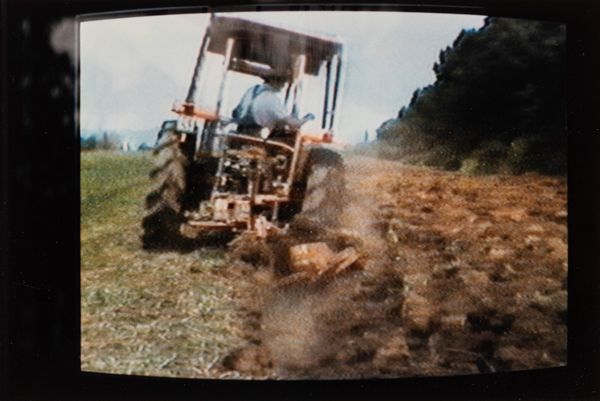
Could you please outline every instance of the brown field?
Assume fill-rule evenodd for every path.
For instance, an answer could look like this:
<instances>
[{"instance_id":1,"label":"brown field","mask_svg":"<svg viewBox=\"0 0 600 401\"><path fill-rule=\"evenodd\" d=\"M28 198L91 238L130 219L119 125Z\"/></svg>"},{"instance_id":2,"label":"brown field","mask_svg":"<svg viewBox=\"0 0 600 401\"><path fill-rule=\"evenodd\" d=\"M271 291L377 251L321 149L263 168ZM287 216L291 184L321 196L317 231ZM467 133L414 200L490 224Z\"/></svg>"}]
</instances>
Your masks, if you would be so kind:
<instances>
[{"instance_id":1,"label":"brown field","mask_svg":"<svg viewBox=\"0 0 600 401\"><path fill-rule=\"evenodd\" d=\"M277 256L285 255L286 244L323 239L335 250L353 244L363 255L362 266L326 284L280 286L286 272L285 257L275 257L275 265L266 267L261 259L239 258L225 246L203 246L190 253L149 253L140 249L139 240L143 195L148 186L144 171L150 166L146 155L128 162L128 177L123 177L118 167L109 171L128 181L126 195L115 189L109 197L91 198L87 193L106 186L87 181L94 171L115 163L115 156L105 155L103 160L82 160L82 369L103 372L192 377L291 378L341 378L460 374L558 366L566 364L567 246L566 183L563 179L536 175L512 176L467 176L352 155L345 156L348 195L340 209L342 228L302 227L301 217L287 235L254 247ZM94 207L83 207L94 199ZM111 196L124 198L113 203Z\"/></svg>"}]
</instances>

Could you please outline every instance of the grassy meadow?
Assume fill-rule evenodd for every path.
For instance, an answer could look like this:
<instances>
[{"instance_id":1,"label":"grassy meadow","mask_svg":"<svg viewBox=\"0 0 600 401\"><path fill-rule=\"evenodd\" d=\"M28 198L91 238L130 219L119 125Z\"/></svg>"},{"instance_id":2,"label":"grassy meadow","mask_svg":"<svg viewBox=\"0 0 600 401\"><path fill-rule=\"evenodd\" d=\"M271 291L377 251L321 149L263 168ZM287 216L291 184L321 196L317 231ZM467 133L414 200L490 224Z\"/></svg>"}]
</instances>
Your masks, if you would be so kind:
<instances>
[{"instance_id":1,"label":"grassy meadow","mask_svg":"<svg viewBox=\"0 0 600 401\"><path fill-rule=\"evenodd\" d=\"M124 153L103 151L81 153L81 364L82 370L107 373L188 377L215 376L215 363L241 344L238 309L234 301L234 291L222 268L227 261L224 247L206 247L184 254L173 252L149 252L142 249L140 241L141 221L144 214L144 198L151 186L148 175L153 163L151 153Z\"/></svg>"}]
</instances>

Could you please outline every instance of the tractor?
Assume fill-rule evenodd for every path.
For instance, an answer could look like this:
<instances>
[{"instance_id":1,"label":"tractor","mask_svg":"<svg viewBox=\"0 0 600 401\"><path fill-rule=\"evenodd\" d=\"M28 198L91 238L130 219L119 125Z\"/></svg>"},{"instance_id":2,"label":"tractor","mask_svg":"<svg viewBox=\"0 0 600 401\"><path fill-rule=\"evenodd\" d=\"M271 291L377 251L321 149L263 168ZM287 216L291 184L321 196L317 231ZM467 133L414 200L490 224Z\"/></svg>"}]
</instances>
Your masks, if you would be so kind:
<instances>
[{"instance_id":1,"label":"tractor","mask_svg":"<svg viewBox=\"0 0 600 401\"><path fill-rule=\"evenodd\" d=\"M157 163L150 175L154 185L146 200L147 213L143 220L142 244L147 249L171 247L183 240L197 240L210 233L219 232L237 233L251 232L263 238L286 229L297 214L305 214L321 220L320 224L335 225L343 189L343 160L332 144L342 75L343 44L334 38L306 34L243 19L212 14L201 45L185 101L173 105L172 110L178 117L163 122L154 150ZM237 130L238 121L230 116L231 104L227 102L234 80L256 81L271 75L279 75L287 77L281 92L282 102L292 115L300 115L308 95L316 96L318 107L304 121L314 118L312 132L305 130L306 124L299 129L262 130L260 135L249 135ZM205 100L212 95L213 104ZM309 88L318 88L309 94Z\"/></svg>"}]
</instances>

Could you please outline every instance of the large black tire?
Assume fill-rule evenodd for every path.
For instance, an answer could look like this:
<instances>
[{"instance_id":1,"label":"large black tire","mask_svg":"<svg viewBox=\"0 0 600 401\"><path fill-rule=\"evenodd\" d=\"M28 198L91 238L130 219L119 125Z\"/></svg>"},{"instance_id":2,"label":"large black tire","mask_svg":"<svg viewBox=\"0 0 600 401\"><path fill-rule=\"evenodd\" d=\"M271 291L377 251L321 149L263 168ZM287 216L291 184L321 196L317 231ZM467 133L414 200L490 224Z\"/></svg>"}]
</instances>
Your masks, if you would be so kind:
<instances>
[{"instance_id":1,"label":"large black tire","mask_svg":"<svg viewBox=\"0 0 600 401\"><path fill-rule=\"evenodd\" d=\"M179 233L179 227L183 220L183 204L186 191L186 177L190 162L189 158L184 154L179 140L180 136L175 133L165 133L160 139L154 153L157 158L157 167L149 174L154 182L153 188L146 198L146 205L147 213L142 222L143 231L142 244L145 249L166 248L177 248L183 240Z\"/></svg>"},{"instance_id":2,"label":"large black tire","mask_svg":"<svg viewBox=\"0 0 600 401\"><path fill-rule=\"evenodd\" d=\"M182 203L184 210L190 210L197 209L200 202L209 199L214 185L214 176L216 172L219 160L218 158L212 157L206 157L204 158L198 159L191 163L187 171L186 189Z\"/></svg>"},{"instance_id":3,"label":"large black tire","mask_svg":"<svg viewBox=\"0 0 600 401\"><path fill-rule=\"evenodd\" d=\"M305 167L302 202L301 213L302 218L307 219L322 226L334 228L339 226L339 217L345 203L346 193L343 159L338 153L332 150L323 148L315 148L310 150Z\"/></svg>"}]
</instances>

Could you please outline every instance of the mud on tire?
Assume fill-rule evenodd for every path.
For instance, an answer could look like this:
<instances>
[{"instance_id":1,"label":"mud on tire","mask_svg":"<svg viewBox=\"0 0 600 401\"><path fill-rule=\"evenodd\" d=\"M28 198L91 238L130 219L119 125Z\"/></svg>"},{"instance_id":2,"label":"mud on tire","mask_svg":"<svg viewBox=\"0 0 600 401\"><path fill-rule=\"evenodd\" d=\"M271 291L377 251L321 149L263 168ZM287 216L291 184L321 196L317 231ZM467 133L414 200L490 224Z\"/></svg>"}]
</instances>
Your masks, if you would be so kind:
<instances>
[{"instance_id":1,"label":"mud on tire","mask_svg":"<svg viewBox=\"0 0 600 401\"><path fill-rule=\"evenodd\" d=\"M342 157L336 152L329 149L321 148L315 148L310 151L306 165L305 170L304 184L305 186L300 217L311 220L313 222L328 227L335 227L339 225L339 216L345 202L346 190L344 175L344 167Z\"/></svg>"},{"instance_id":2,"label":"mud on tire","mask_svg":"<svg viewBox=\"0 0 600 401\"><path fill-rule=\"evenodd\" d=\"M186 188L186 176L188 168L190 162L181 149L178 134L170 133L161 137L158 145L154 152L157 157L156 168L149 174L154 183L153 189L147 196L145 202L147 213L142 221L143 233L141 238L143 247L147 249L178 247L184 239L179 235L179 226L183 220L183 205Z\"/></svg>"}]
</instances>

